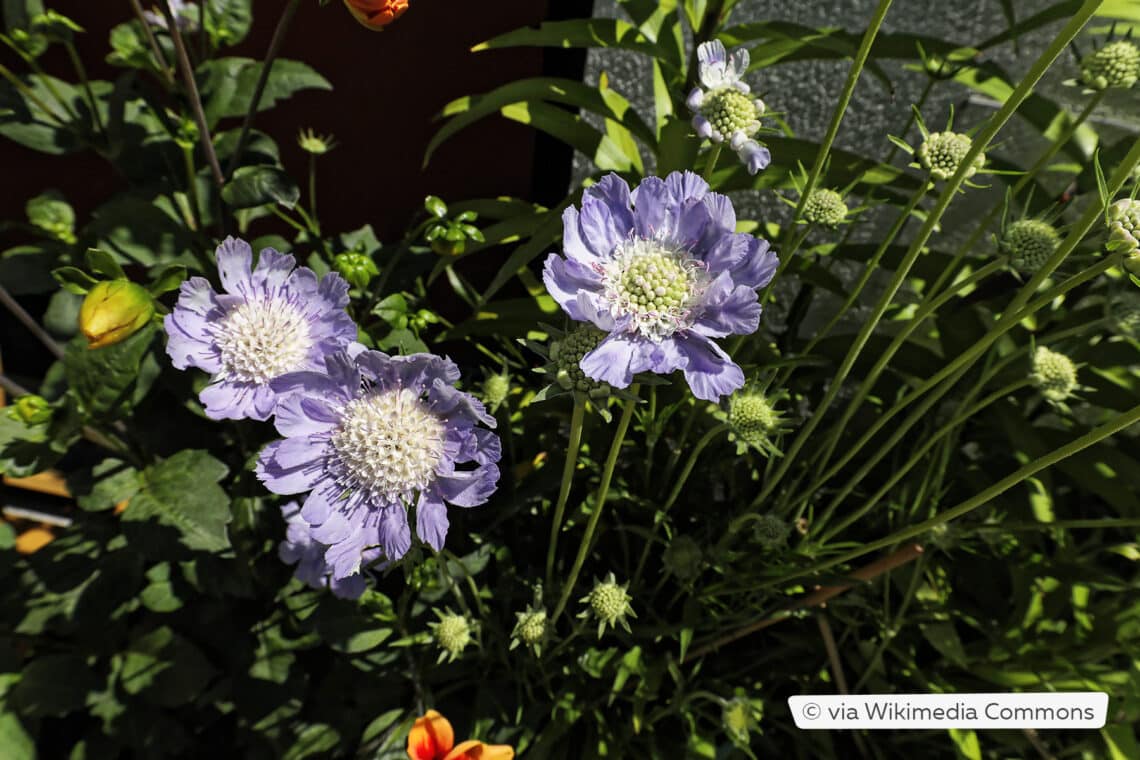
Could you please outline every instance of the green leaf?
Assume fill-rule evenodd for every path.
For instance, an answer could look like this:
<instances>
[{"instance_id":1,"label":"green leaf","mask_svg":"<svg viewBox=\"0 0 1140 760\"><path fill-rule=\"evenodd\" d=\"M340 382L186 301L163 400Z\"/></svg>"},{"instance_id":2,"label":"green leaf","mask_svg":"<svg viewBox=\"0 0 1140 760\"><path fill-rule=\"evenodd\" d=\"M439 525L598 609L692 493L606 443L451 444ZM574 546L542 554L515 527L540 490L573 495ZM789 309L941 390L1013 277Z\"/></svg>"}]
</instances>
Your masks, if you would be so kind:
<instances>
[{"instance_id":1,"label":"green leaf","mask_svg":"<svg viewBox=\"0 0 1140 760\"><path fill-rule=\"evenodd\" d=\"M222 189L222 197L229 206L236 209L254 208L275 203L279 203L287 208L292 209L300 198L300 189L287 173L280 169L266 166L247 166L237 169L232 180Z\"/></svg>"},{"instance_id":2,"label":"green leaf","mask_svg":"<svg viewBox=\"0 0 1140 760\"><path fill-rule=\"evenodd\" d=\"M245 116L249 108L263 64L259 61L247 58L225 57L201 63L197 70L208 124L213 127L220 119ZM331 84L308 65L298 61L280 58L273 62L270 75L257 110L264 111L302 90L332 90Z\"/></svg>"},{"instance_id":3,"label":"green leaf","mask_svg":"<svg viewBox=\"0 0 1140 760\"><path fill-rule=\"evenodd\" d=\"M67 344L63 360L65 375L72 393L78 400L84 413L95 416L107 416L120 413L129 407L133 401L142 363L155 335L154 327L148 326L119 343L96 349L88 349L86 338L78 337Z\"/></svg>"},{"instance_id":4,"label":"green leaf","mask_svg":"<svg viewBox=\"0 0 1140 760\"><path fill-rule=\"evenodd\" d=\"M82 143L71 128L64 126L71 122L71 118L44 84L44 77L30 76L24 80L34 99L28 98L5 81L0 84L0 134L29 149L53 155L62 155L80 150ZM47 78L53 88L70 104L82 106L80 93L68 83L52 78ZM41 105L51 109L49 113L45 113Z\"/></svg>"},{"instance_id":5,"label":"green leaf","mask_svg":"<svg viewBox=\"0 0 1140 760\"><path fill-rule=\"evenodd\" d=\"M165 707L174 707L194 700L217 672L199 649L167 627L163 626L134 639L123 652L117 653L111 661L118 682L125 692L132 695L144 694L147 700Z\"/></svg>"},{"instance_id":6,"label":"green leaf","mask_svg":"<svg viewBox=\"0 0 1140 760\"><path fill-rule=\"evenodd\" d=\"M30 223L46 232L53 237L69 242L74 242L74 236L75 214L72 208L58 192L52 191L35 196L26 202L26 213Z\"/></svg>"},{"instance_id":7,"label":"green leaf","mask_svg":"<svg viewBox=\"0 0 1140 760\"><path fill-rule=\"evenodd\" d=\"M88 268L108 279L127 279L123 270L112 254L96 248L89 248L86 252L85 258Z\"/></svg>"},{"instance_id":8,"label":"green leaf","mask_svg":"<svg viewBox=\"0 0 1140 760\"><path fill-rule=\"evenodd\" d=\"M32 738L22 724L17 716L0 706L0 747L3 747L6 760L35 760L37 755Z\"/></svg>"},{"instance_id":9,"label":"green leaf","mask_svg":"<svg viewBox=\"0 0 1140 760\"><path fill-rule=\"evenodd\" d=\"M532 126L556 138L581 152L594 163L598 170L624 172L634 168L635 160L626 151L624 147L616 143L607 135L601 133L582 118L563 109L542 102L512 103L501 110L502 115L509 119Z\"/></svg>"},{"instance_id":10,"label":"green leaf","mask_svg":"<svg viewBox=\"0 0 1140 760\"><path fill-rule=\"evenodd\" d=\"M118 503L131 499L138 491L141 486L138 470L122 461L114 458L108 458L92 468L89 477L83 478L77 475L69 477L68 485L79 506L86 511L102 511L114 508Z\"/></svg>"},{"instance_id":11,"label":"green leaf","mask_svg":"<svg viewBox=\"0 0 1140 760\"><path fill-rule=\"evenodd\" d=\"M86 294L99 281L77 267L66 266L51 271L51 275L58 284L68 292L80 296Z\"/></svg>"},{"instance_id":12,"label":"green leaf","mask_svg":"<svg viewBox=\"0 0 1140 760\"><path fill-rule=\"evenodd\" d=\"M37 716L62 716L82 708L86 701L88 694L99 687L98 680L82 656L74 654L44 656L33 660L24 668L20 681L9 694L9 698L22 714Z\"/></svg>"},{"instance_id":13,"label":"green leaf","mask_svg":"<svg viewBox=\"0 0 1140 760\"><path fill-rule=\"evenodd\" d=\"M164 461L147 469L143 474L144 485L122 516L124 522L154 522L177 529L183 545L191 549L212 552L229 548L226 526L231 520L228 495L217 483L227 474L227 467L203 450L183 450Z\"/></svg>"},{"instance_id":14,"label":"green leaf","mask_svg":"<svg viewBox=\"0 0 1140 760\"><path fill-rule=\"evenodd\" d=\"M11 294L17 295L43 293L55 289L57 283L52 274L52 267L58 259L58 254L50 247L39 245L25 245L7 249L0 256L0 280Z\"/></svg>"},{"instance_id":15,"label":"green leaf","mask_svg":"<svg viewBox=\"0 0 1140 760\"><path fill-rule=\"evenodd\" d=\"M283 760L300 760L313 756L325 757L334 756L332 750L340 744L340 735L334 728L326 724L311 724L302 728L283 756Z\"/></svg>"},{"instance_id":16,"label":"green leaf","mask_svg":"<svg viewBox=\"0 0 1140 760\"><path fill-rule=\"evenodd\" d=\"M948 729L948 732L955 745L957 756L962 760L982 760L982 755L979 741L976 734L973 730L963 729Z\"/></svg>"},{"instance_id":17,"label":"green leaf","mask_svg":"<svg viewBox=\"0 0 1140 760\"><path fill-rule=\"evenodd\" d=\"M522 46L531 46L565 48L619 48L664 58L664 51L630 23L619 19L594 18L547 22L535 28L524 28L505 33L473 47L472 52Z\"/></svg>"},{"instance_id":18,"label":"green leaf","mask_svg":"<svg viewBox=\"0 0 1140 760\"><path fill-rule=\"evenodd\" d=\"M151 274L151 282L146 288L152 295L157 296L178 289L187 276L187 270L184 265L172 265L161 266L157 271Z\"/></svg>"}]
</instances>

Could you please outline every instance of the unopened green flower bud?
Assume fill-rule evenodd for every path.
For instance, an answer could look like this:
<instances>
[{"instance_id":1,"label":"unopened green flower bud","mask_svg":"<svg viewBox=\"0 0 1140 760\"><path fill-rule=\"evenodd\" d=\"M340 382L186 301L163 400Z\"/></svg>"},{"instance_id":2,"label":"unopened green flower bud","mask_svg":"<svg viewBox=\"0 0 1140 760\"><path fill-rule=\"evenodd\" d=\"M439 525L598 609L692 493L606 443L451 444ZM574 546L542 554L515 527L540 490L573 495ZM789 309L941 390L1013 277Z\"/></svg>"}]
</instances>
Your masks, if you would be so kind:
<instances>
[{"instance_id":1,"label":"unopened green flower bud","mask_svg":"<svg viewBox=\"0 0 1140 760\"><path fill-rule=\"evenodd\" d=\"M437 612L440 621L429 625L433 630L435 640L441 651L440 660L446 659L453 660L460 656L462 652L472 640L472 626L465 616L449 612L441 613Z\"/></svg>"},{"instance_id":2,"label":"unopened green flower bud","mask_svg":"<svg viewBox=\"0 0 1140 760\"><path fill-rule=\"evenodd\" d=\"M972 146L972 140L965 134L949 132L935 132L929 134L916 153L921 165L929 171L932 177L938 180L947 180L954 176ZM969 179L984 165L985 157L984 153L979 153L967 171L964 179Z\"/></svg>"},{"instance_id":3,"label":"unopened green flower bud","mask_svg":"<svg viewBox=\"0 0 1140 760\"><path fill-rule=\"evenodd\" d=\"M371 257L366 254L358 252L348 252L339 254L334 257L334 267L337 272L342 275L349 284L358 289L365 289L374 276L379 274L377 267Z\"/></svg>"},{"instance_id":4,"label":"unopened green flower bud","mask_svg":"<svg viewBox=\"0 0 1140 760\"><path fill-rule=\"evenodd\" d=\"M302 150L315 156L326 154L336 147L336 142L332 136L320 136L315 134L312 129L300 131L298 135L298 145Z\"/></svg>"},{"instance_id":5,"label":"unopened green flower bud","mask_svg":"<svg viewBox=\"0 0 1140 760\"><path fill-rule=\"evenodd\" d=\"M703 558L701 548L694 539L686 535L678 535L669 543L663 554L663 563L667 572L675 576L682 581L691 581L699 575Z\"/></svg>"},{"instance_id":6,"label":"unopened green flower bud","mask_svg":"<svg viewBox=\"0 0 1140 760\"><path fill-rule=\"evenodd\" d=\"M598 638L602 636L607 626L615 627L619 624L629 632L627 617L637 617L630 605L631 598L627 591L628 584L619 586L612 571L604 581L597 583L588 595L580 601L588 604L589 609L580 613L579 617L587 617L592 614L598 621Z\"/></svg>"},{"instance_id":7,"label":"unopened green flower bud","mask_svg":"<svg viewBox=\"0 0 1140 760\"><path fill-rule=\"evenodd\" d=\"M566 335L550 344L549 356L554 366L554 378L556 383L564 389L588 394L592 398L603 398L609 395L611 389L608 383L596 381L586 376L580 366L581 359L599 344L607 334L590 324L582 324Z\"/></svg>"},{"instance_id":8,"label":"unopened green flower bud","mask_svg":"<svg viewBox=\"0 0 1140 760\"><path fill-rule=\"evenodd\" d=\"M79 328L88 340L88 347L94 349L115 344L131 336L147 324L155 313L153 298L145 288L126 280L99 281L86 295L79 312Z\"/></svg>"},{"instance_id":9,"label":"unopened green flower bud","mask_svg":"<svg viewBox=\"0 0 1140 760\"><path fill-rule=\"evenodd\" d=\"M769 551L778 549L784 546L791 531L791 526L784 520L773 514L768 513L760 516L755 520L752 535L753 540L764 549Z\"/></svg>"},{"instance_id":10,"label":"unopened green flower bud","mask_svg":"<svg viewBox=\"0 0 1140 760\"><path fill-rule=\"evenodd\" d=\"M780 423L779 416L763 393L745 389L733 394L729 399L728 421L735 436L745 443L761 448L768 440L770 435L778 430Z\"/></svg>"},{"instance_id":11,"label":"unopened green flower bud","mask_svg":"<svg viewBox=\"0 0 1140 760\"><path fill-rule=\"evenodd\" d=\"M1121 335L1135 339L1140 339L1140 292L1133 290L1119 292L1108 302L1108 316L1114 331Z\"/></svg>"},{"instance_id":12,"label":"unopened green flower bud","mask_svg":"<svg viewBox=\"0 0 1140 760\"><path fill-rule=\"evenodd\" d=\"M747 746L750 738L750 732L758 727L760 714L760 710L753 702L738 696L724 704L722 711L722 724L727 735L734 744Z\"/></svg>"},{"instance_id":13,"label":"unopened green flower bud","mask_svg":"<svg viewBox=\"0 0 1140 760\"><path fill-rule=\"evenodd\" d=\"M512 649L521 643L537 651L546 636L547 628L547 614L545 609L533 609L529 608L524 612L516 613L517 621L513 633Z\"/></svg>"},{"instance_id":14,"label":"unopened green flower bud","mask_svg":"<svg viewBox=\"0 0 1140 760\"><path fill-rule=\"evenodd\" d=\"M1065 355L1040 345L1033 356L1030 379L1046 399L1053 402L1062 402L1071 397L1077 388L1077 370L1075 364Z\"/></svg>"},{"instance_id":15,"label":"unopened green flower bud","mask_svg":"<svg viewBox=\"0 0 1140 760\"><path fill-rule=\"evenodd\" d=\"M842 196L836 191L829 189L817 189L812 192L805 203L803 211L803 218L810 223L833 227L837 226L845 220L848 212L848 208Z\"/></svg>"},{"instance_id":16,"label":"unopened green flower bud","mask_svg":"<svg viewBox=\"0 0 1140 760\"><path fill-rule=\"evenodd\" d=\"M1140 200L1134 199L1122 199L1110 205L1106 213L1109 232L1108 248L1112 251L1123 251L1126 257L1135 256L1140 250Z\"/></svg>"},{"instance_id":17,"label":"unopened green flower bud","mask_svg":"<svg viewBox=\"0 0 1140 760\"><path fill-rule=\"evenodd\" d=\"M1010 264L1016 271L1026 274L1034 273L1043 266L1056 250L1060 242L1060 236L1055 228L1045 221L1034 219L1022 219L1010 225L1000 240L1000 246L1010 258Z\"/></svg>"},{"instance_id":18,"label":"unopened green flower bud","mask_svg":"<svg viewBox=\"0 0 1140 760\"><path fill-rule=\"evenodd\" d=\"M1140 50L1131 40L1117 40L1106 45L1081 61L1081 82L1090 89L1103 90L1110 88L1131 88L1140 78Z\"/></svg>"},{"instance_id":19,"label":"unopened green flower bud","mask_svg":"<svg viewBox=\"0 0 1140 760\"><path fill-rule=\"evenodd\" d=\"M505 402L510 392L510 376L505 372L498 374L494 374L487 377L483 384L483 399L486 404L492 411L496 409Z\"/></svg>"},{"instance_id":20,"label":"unopened green flower bud","mask_svg":"<svg viewBox=\"0 0 1140 760\"><path fill-rule=\"evenodd\" d=\"M49 422L53 413L50 403L42 397L34 394L28 394L19 397L7 411L8 416L27 425L40 425Z\"/></svg>"}]
</instances>

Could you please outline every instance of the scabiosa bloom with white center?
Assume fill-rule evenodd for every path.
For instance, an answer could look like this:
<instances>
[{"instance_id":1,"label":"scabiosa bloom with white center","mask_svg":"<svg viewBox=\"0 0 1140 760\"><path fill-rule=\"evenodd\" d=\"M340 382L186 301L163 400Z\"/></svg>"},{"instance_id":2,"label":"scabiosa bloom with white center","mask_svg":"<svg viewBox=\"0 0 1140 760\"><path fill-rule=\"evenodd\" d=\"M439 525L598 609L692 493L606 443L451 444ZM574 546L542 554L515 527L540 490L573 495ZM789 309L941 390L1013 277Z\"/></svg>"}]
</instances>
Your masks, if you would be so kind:
<instances>
[{"instance_id":1,"label":"scabiosa bloom with white center","mask_svg":"<svg viewBox=\"0 0 1140 760\"><path fill-rule=\"evenodd\" d=\"M429 354L392 357L375 350L351 354L345 349L327 357L325 370L291 373L272 382L273 389L283 395L274 422L284 439L272 442L263 450L256 469L259 479L274 493L289 495L311 491L299 513L316 541L328 547L323 557L334 581L357 574L372 560L368 551L378 548L387 562L398 560L412 546L407 507L415 505L417 536L436 550L443 546L449 524L446 503L470 508L484 503L496 488L501 447L498 437L478 424L495 427L495 420L475 398L454 388L460 372L450 360Z\"/></svg>"},{"instance_id":2,"label":"scabiosa bloom with white center","mask_svg":"<svg viewBox=\"0 0 1140 760\"><path fill-rule=\"evenodd\" d=\"M328 587L335 596L346 599L358 599L367 587L363 575L358 573L339 578L333 577L324 557L328 547L313 538L313 528L300 516L300 506L295 502L289 502L281 508L286 522L286 538L279 544L278 553L281 560L287 564L296 565L295 577L313 588L320 589ZM363 564L379 558L379 550L366 550Z\"/></svg>"},{"instance_id":3,"label":"scabiosa bloom with white center","mask_svg":"<svg viewBox=\"0 0 1140 760\"><path fill-rule=\"evenodd\" d=\"M295 268L295 257L268 248L261 251L256 267L251 270L252 250L248 243L230 237L217 248L216 258L224 293L217 294L206 279L196 276L182 284L177 305L163 322L168 336L167 351L176 369L195 367L212 375L211 382L199 396L210 419L267 419L274 411L278 395L269 387L270 380L290 372L320 370L325 356L351 344L357 336L357 327L345 310L349 300L347 282L335 273L319 279L308 267Z\"/></svg>"},{"instance_id":4,"label":"scabiosa bloom with white center","mask_svg":"<svg viewBox=\"0 0 1140 760\"><path fill-rule=\"evenodd\" d=\"M704 87L695 87L686 100L688 106L694 113L692 124L698 135L715 143L727 142L754 176L771 162L770 152L754 139L761 126L760 120L766 109L762 100L750 96L750 86L741 79L749 66L749 52L741 47L728 54L722 42L715 40L699 45L698 50L699 80Z\"/></svg>"},{"instance_id":5,"label":"scabiosa bloom with white center","mask_svg":"<svg viewBox=\"0 0 1140 760\"><path fill-rule=\"evenodd\" d=\"M708 183L691 172L674 172L665 179L647 177L633 193L622 179L612 173L585 191L580 212L572 206L563 213L565 257L552 253L545 262L544 281L549 292L573 320L592 323L608 335L579 364L586 376L621 389L629 386L635 373L648 371L665 374L681 369L695 396L712 402L744 385L744 373L712 339L734 334L750 334L758 328L761 309L756 291L772 280L779 261L765 240L735 232L736 216L729 198L709 191Z\"/></svg>"}]
</instances>

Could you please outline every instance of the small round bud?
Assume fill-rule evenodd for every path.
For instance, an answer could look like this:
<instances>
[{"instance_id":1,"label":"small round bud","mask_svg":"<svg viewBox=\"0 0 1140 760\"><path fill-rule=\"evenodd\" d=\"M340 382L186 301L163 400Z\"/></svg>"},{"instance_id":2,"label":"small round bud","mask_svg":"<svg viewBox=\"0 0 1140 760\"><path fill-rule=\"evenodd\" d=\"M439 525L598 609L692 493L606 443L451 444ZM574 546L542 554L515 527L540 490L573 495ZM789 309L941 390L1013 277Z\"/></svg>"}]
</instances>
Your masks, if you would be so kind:
<instances>
[{"instance_id":1,"label":"small round bud","mask_svg":"<svg viewBox=\"0 0 1140 760\"><path fill-rule=\"evenodd\" d=\"M521 643L537 651L546 636L547 628L547 614L545 609L535 609L529 608L524 612L516 613L517 622L513 632L512 648Z\"/></svg>"},{"instance_id":2,"label":"small round bud","mask_svg":"<svg viewBox=\"0 0 1140 760\"><path fill-rule=\"evenodd\" d=\"M678 535L669 543L663 554L663 563L666 571L682 581L690 581L694 579L700 574L702 561L702 551L696 541L687 535Z\"/></svg>"},{"instance_id":3,"label":"small round bud","mask_svg":"<svg viewBox=\"0 0 1140 760\"><path fill-rule=\"evenodd\" d=\"M347 282L355 288L365 289L372 279L379 274L378 269L371 257L366 254L358 252L346 252L335 256L333 262L335 270L344 277Z\"/></svg>"},{"instance_id":4,"label":"small round bud","mask_svg":"<svg viewBox=\"0 0 1140 760\"><path fill-rule=\"evenodd\" d=\"M449 612L437 613L440 622L428 625L434 628L434 637L441 650L440 659L455 660L472 640L472 628L470 622L462 615Z\"/></svg>"},{"instance_id":5,"label":"small round bud","mask_svg":"<svg viewBox=\"0 0 1140 760\"><path fill-rule=\"evenodd\" d=\"M629 632L627 617L637 617L630 605L631 598L627 591L627 585L619 585L611 571L604 581L597 583L588 595L581 600L589 605L589 609L581 613L578 617L586 617L592 614L598 621L598 638L602 636L607 626L615 627L619 624Z\"/></svg>"},{"instance_id":6,"label":"small round bud","mask_svg":"<svg viewBox=\"0 0 1140 760\"><path fill-rule=\"evenodd\" d=\"M1140 50L1131 40L1117 40L1106 45L1091 55L1085 57L1081 63L1081 82L1090 89L1103 90L1110 88L1131 88L1140 78Z\"/></svg>"},{"instance_id":7,"label":"small round bud","mask_svg":"<svg viewBox=\"0 0 1140 760\"><path fill-rule=\"evenodd\" d=\"M949 132L935 132L929 134L916 153L921 165L929 171L932 177L939 180L947 180L954 176L960 164L972 147L972 140L965 134ZM984 153L979 153L967 171L965 178L969 179L984 165L985 157Z\"/></svg>"},{"instance_id":8,"label":"small round bud","mask_svg":"<svg viewBox=\"0 0 1140 760\"><path fill-rule=\"evenodd\" d=\"M1108 316L1113 329L1119 334L1134 339L1140 339L1140 292L1133 290L1117 293L1108 303Z\"/></svg>"},{"instance_id":9,"label":"small round bud","mask_svg":"<svg viewBox=\"0 0 1140 760\"><path fill-rule=\"evenodd\" d=\"M29 426L45 424L51 420L53 413L50 403L42 397L34 394L27 394L16 399L13 405L6 410L8 417Z\"/></svg>"},{"instance_id":10,"label":"small round bud","mask_svg":"<svg viewBox=\"0 0 1140 760\"><path fill-rule=\"evenodd\" d=\"M1109 231L1108 249L1114 251L1123 251L1126 257L1131 257L1140 253L1140 200L1132 199L1122 199L1110 205L1107 211L1107 220Z\"/></svg>"},{"instance_id":11,"label":"small round bud","mask_svg":"<svg viewBox=\"0 0 1140 760\"><path fill-rule=\"evenodd\" d=\"M498 374L494 374L487 377L483 384L483 399L487 406L493 410L497 409L508 397L510 390L510 376L505 372Z\"/></svg>"},{"instance_id":12,"label":"small round bud","mask_svg":"<svg viewBox=\"0 0 1140 760\"><path fill-rule=\"evenodd\" d=\"M765 448L771 436L780 429L780 417L763 393L752 391L746 389L733 394L729 399L728 421L736 438L749 445L758 448Z\"/></svg>"},{"instance_id":13,"label":"small round bud","mask_svg":"<svg viewBox=\"0 0 1140 760\"><path fill-rule=\"evenodd\" d=\"M847 216L848 208L842 196L836 191L829 189L817 189L812 192L805 203L803 211L803 218L808 222L825 226L834 227L842 223Z\"/></svg>"},{"instance_id":14,"label":"small round bud","mask_svg":"<svg viewBox=\"0 0 1140 760\"><path fill-rule=\"evenodd\" d=\"M608 383L596 381L586 376L580 366L581 359L599 344L607 334L590 324L583 324L550 345L549 356L554 366L554 380L565 390L587 393L593 398L608 396L611 389Z\"/></svg>"},{"instance_id":15,"label":"small round bud","mask_svg":"<svg viewBox=\"0 0 1140 760\"><path fill-rule=\"evenodd\" d=\"M148 324L155 312L153 298L145 288L126 280L112 280L97 283L87 294L80 308L78 323L80 329L88 340L88 347L92 349L113 345L126 339Z\"/></svg>"},{"instance_id":16,"label":"small round bud","mask_svg":"<svg viewBox=\"0 0 1140 760\"><path fill-rule=\"evenodd\" d=\"M1000 240L1000 247L1010 256L1010 264L1016 271L1027 274L1035 272L1043 266L1056 250L1060 242L1060 236L1055 228L1045 221L1034 219L1022 219L1010 225Z\"/></svg>"},{"instance_id":17,"label":"small round bud","mask_svg":"<svg viewBox=\"0 0 1140 760\"><path fill-rule=\"evenodd\" d=\"M318 156L327 153L336 147L336 143L332 136L318 136L310 129L300 131L297 139L299 147L304 151L313 155Z\"/></svg>"},{"instance_id":18,"label":"small round bud","mask_svg":"<svg viewBox=\"0 0 1140 760\"><path fill-rule=\"evenodd\" d=\"M761 516L755 520L752 535L753 540L765 550L776 550L784 547L791 532L792 528L786 521L773 514L769 513Z\"/></svg>"},{"instance_id":19,"label":"small round bud","mask_svg":"<svg viewBox=\"0 0 1140 760\"><path fill-rule=\"evenodd\" d=\"M1077 388L1077 369L1073 362L1065 355L1042 346L1037 348L1032 361L1032 371L1030 377L1034 386L1038 388L1046 399L1053 402L1062 402L1071 397Z\"/></svg>"}]
</instances>

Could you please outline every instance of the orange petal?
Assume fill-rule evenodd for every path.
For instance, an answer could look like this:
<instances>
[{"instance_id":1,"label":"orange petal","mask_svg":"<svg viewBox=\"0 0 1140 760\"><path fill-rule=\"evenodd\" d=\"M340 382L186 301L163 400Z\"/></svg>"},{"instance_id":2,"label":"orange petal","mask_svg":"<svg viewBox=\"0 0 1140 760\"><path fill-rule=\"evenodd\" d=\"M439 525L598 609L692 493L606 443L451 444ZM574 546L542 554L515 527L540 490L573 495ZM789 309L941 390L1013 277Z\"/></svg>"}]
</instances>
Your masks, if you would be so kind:
<instances>
[{"instance_id":1,"label":"orange petal","mask_svg":"<svg viewBox=\"0 0 1140 760\"><path fill-rule=\"evenodd\" d=\"M424 716L417 718L409 734L407 742L407 753L410 760L441 760L452 748L454 744L454 732L448 720L435 710L428 710Z\"/></svg>"},{"instance_id":2,"label":"orange petal","mask_svg":"<svg viewBox=\"0 0 1140 760\"><path fill-rule=\"evenodd\" d=\"M514 749L506 745L488 745L476 740L467 740L456 746L451 752L447 754L444 760L514 760Z\"/></svg>"}]
</instances>

